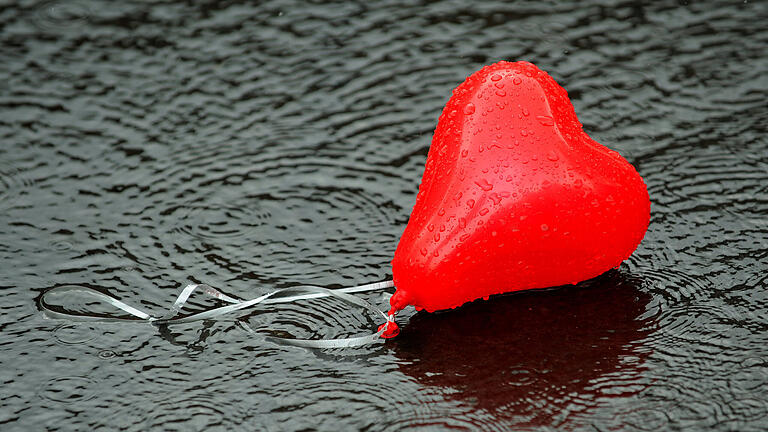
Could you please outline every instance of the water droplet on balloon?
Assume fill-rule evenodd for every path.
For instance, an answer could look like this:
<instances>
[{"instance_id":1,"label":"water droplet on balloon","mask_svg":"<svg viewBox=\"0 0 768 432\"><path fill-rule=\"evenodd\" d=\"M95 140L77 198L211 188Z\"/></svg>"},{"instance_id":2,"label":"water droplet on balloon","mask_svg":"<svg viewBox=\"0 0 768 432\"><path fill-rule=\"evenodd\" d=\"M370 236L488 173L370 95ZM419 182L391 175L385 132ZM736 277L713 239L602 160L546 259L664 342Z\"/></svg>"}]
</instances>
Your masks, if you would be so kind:
<instances>
[{"instance_id":1,"label":"water droplet on balloon","mask_svg":"<svg viewBox=\"0 0 768 432\"><path fill-rule=\"evenodd\" d=\"M557 154L553 151L550 150L547 154L547 158L551 161L557 161L559 158Z\"/></svg>"},{"instance_id":2,"label":"water droplet on balloon","mask_svg":"<svg viewBox=\"0 0 768 432\"><path fill-rule=\"evenodd\" d=\"M486 208L484 208L479 211L479 214L484 216L485 215L490 211Z\"/></svg>"},{"instance_id":3,"label":"water droplet on balloon","mask_svg":"<svg viewBox=\"0 0 768 432\"><path fill-rule=\"evenodd\" d=\"M548 231L549 229L548 225L546 224L542 224L541 226L541 230L544 231Z\"/></svg>"},{"instance_id":4,"label":"water droplet on balloon","mask_svg":"<svg viewBox=\"0 0 768 432\"><path fill-rule=\"evenodd\" d=\"M495 82L499 81L503 78L498 74L495 74L491 76L491 80Z\"/></svg>"},{"instance_id":5,"label":"water droplet on balloon","mask_svg":"<svg viewBox=\"0 0 768 432\"><path fill-rule=\"evenodd\" d=\"M470 102L465 106L463 111L465 115L470 115L474 113L476 108L474 104Z\"/></svg>"},{"instance_id":6,"label":"water droplet on balloon","mask_svg":"<svg viewBox=\"0 0 768 432\"><path fill-rule=\"evenodd\" d=\"M429 251L425 248L422 248L420 251L423 256L427 256L428 252Z\"/></svg>"},{"instance_id":7,"label":"water droplet on balloon","mask_svg":"<svg viewBox=\"0 0 768 432\"><path fill-rule=\"evenodd\" d=\"M516 77L513 79L513 83L516 85L517 85L521 84L522 80L518 77Z\"/></svg>"},{"instance_id":8,"label":"water droplet on balloon","mask_svg":"<svg viewBox=\"0 0 768 432\"><path fill-rule=\"evenodd\" d=\"M541 116L537 116L537 119L542 125L547 126L551 126L555 123L552 117L540 115Z\"/></svg>"},{"instance_id":9,"label":"water droplet on balloon","mask_svg":"<svg viewBox=\"0 0 768 432\"><path fill-rule=\"evenodd\" d=\"M470 209L474 207L475 201L473 199L469 199L468 201L467 199L467 204Z\"/></svg>"},{"instance_id":10,"label":"water droplet on balloon","mask_svg":"<svg viewBox=\"0 0 768 432\"><path fill-rule=\"evenodd\" d=\"M434 224L429 224L427 228L429 232L433 232L434 230Z\"/></svg>"},{"instance_id":11,"label":"water droplet on balloon","mask_svg":"<svg viewBox=\"0 0 768 432\"><path fill-rule=\"evenodd\" d=\"M445 213L445 209L442 209L442 208L438 211L438 215L441 216L443 216Z\"/></svg>"},{"instance_id":12,"label":"water droplet on balloon","mask_svg":"<svg viewBox=\"0 0 768 432\"><path fill-rule=\"evenodd\" d=\"M486 191L490 191L493 189L493 185L486 180L485 179L481 179L475 182L482 190Z\"/></svg>"},{"instance_id":13,"label":"water droplet on balloon","mask_svg":"<svg viewBox=\"0 0 768 432\"><path fill-rule=\"evenodd\" d=\"M528 109L527 108L523 108L522 111L523 115L527 117L528 115L529 117L530 113Z\"/></svg>"},{"instance_id":14,"label":"water droplet on balloon","mask_svg":"<svg viewBox=\"0 0 768 432\"><path fill-rule=\"evenodd\" d=\"M506 92L503 90L497 90L495 94L499 96L502 97L506 96Z\"/></svg>"},{"instance_id":15,"label":"water droplet on balloon","mask_svg":"<svg viewBox=\"0 0 768 432\"><path fill-rule=\"evenodd\" d=\"M434 240L435 242L439 242L441 237L439 233L435 233L434 236Z\"/></svg>"}]
</instances>

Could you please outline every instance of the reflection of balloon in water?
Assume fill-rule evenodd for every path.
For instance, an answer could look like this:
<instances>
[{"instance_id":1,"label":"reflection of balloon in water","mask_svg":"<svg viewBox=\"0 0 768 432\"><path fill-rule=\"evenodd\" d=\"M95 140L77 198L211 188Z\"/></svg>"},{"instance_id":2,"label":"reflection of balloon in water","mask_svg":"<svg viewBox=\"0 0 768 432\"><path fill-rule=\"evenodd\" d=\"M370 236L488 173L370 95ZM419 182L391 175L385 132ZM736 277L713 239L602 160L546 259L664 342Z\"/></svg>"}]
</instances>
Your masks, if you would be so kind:
<instances>
[{"instance_id":1,"label":"reflection of balloon in water","mask_svg":"<svg viewBox=\"0 0 768 432\"><path fill-rule=\"evenodd\" d=\"M648 296L638 290L633 281L614 271L577 287L565 287L555 290L522 292L494 298L486 302L474 302L455 310L438 313L420 313L414 316L392 343L402 371L424 385L438 387L449 397L476 404L477 408L488 410L501 420L507 420L519 425L541 425L549 423L565 410L585 410L600 394L592 387L598 378L614 372L626 380L638 375L645 355L634 348L633 343L646 337L645 322L642 318L649 300Z\"/></svg>"}]
</instances>

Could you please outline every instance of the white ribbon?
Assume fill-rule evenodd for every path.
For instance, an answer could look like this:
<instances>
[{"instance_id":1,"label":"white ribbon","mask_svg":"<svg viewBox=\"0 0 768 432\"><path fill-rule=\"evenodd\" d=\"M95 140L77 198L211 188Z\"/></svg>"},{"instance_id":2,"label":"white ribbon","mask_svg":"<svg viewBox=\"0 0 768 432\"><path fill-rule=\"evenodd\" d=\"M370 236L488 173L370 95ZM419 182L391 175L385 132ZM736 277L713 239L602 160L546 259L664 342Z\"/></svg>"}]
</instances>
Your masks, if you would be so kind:
<instances>
[{"instance_id":1,"label":"white ribbon","mask_svg":"<svg viewBox=\"0 0 768 432\"><path fill-rule=\"evenodd\" d=\"M350 294L395 287L393 281L385 281L353 287L332 290L316 286L306 285L282 289L248 300L242 300L231 297L206 284L190 284L183 289L166 314L160 317L154 317L111 296L90 288L81 286L67 286L57 287L47 291L40 297L40 307L48 318L63 319L78 321L119 322L134 322L142 320L155 324L176 324L216 318L232 312L252 307L259 304L272 304L327 297L333 297L365 308L384 317L388 324L394 321L394 315L388 315L365 300ZM130 314L136 318L122 318L54 311L46 300L51 293L64 294L70 292L81 292L111 305ZM386 325L378 332L368 335L348 338L317 340L309 339L292 339L269 336L268 339L285 344L310 348L340 348L361 346L378 341L386 329ZM199 288L207 295L232 304L211 309L183 317L177 317L189 298ZM244 323L240 321L241 327L252 333L256 333Z\"/></svg>"}]
</instances>

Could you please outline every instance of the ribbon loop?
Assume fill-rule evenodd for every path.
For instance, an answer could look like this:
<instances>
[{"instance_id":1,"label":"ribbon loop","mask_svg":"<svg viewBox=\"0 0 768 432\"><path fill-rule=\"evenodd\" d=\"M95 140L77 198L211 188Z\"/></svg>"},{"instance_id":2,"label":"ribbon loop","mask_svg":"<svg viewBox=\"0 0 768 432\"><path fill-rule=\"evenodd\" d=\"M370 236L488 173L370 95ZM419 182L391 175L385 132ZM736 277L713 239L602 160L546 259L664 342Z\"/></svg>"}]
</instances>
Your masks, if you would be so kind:
<instances>
[{"instance_id":1,"label":"ribbon loop","mask_svg":"<svg viewBox=\"0 0 768 432\"><path fill-rule=\"evenodd\" d=\"M331 297L362 307L383 317L386 321L375 334L346 338L317 340L313 339L293 339L271 336L266 339L289 345L310 348L341 348L361 346L375 342L391 334L390 325L394 325L394 315L388 315L367 301L351 294L362 292L378 290L394 287L393 281L386 281L333 290L317 286L305 285L281 289L249 300L242 300L231 297L206 284L189 284L180 293L166 314L157 318L111 296L87 287L73 286L57 287L45 292L40 299L40 306L45 315L50 318L81 321L120 322L134 322L142 320L155 324L174 324L191 322L215 318L237 311L253 307L259 304L287 303L302 300ZM73 292L81 292L111 305L131 315L134 318L121 318L56 311L48 304L47 297L52 294L63 294ZM231 304L181 317L177 317L194 292L199 289L205 294ZM252 333L256 333L246 324L241 322L242 327Z\"/></svg>"}]
</instances>

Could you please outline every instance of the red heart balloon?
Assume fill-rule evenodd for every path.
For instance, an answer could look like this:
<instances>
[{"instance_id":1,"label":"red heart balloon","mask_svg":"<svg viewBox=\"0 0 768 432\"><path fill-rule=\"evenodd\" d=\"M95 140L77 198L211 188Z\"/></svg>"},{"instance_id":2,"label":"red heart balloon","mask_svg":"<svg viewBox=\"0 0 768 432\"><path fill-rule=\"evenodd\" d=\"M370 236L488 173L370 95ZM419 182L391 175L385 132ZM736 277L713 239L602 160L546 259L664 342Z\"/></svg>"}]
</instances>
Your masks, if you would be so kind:
<instances>
[{"instance_id":1,"label":"red heart balloon","mask_svg":"<svg viewBox=\"0 0 768 432\"><path fill-rule=\"evenodd\" d=\"M433 138L415 205L392 262L396 293L391 299L392 313L410 304L428 311L451 308L475 299L505 292L575 283L594 277L618 265L631 255L644 236L649 222L650 204L646 186L632 165L617 153L592 140L583 130L565 90L546 73L527 62L499 62L474 73L455 89L440 117Z\"/></svg>"}]
</instances>

